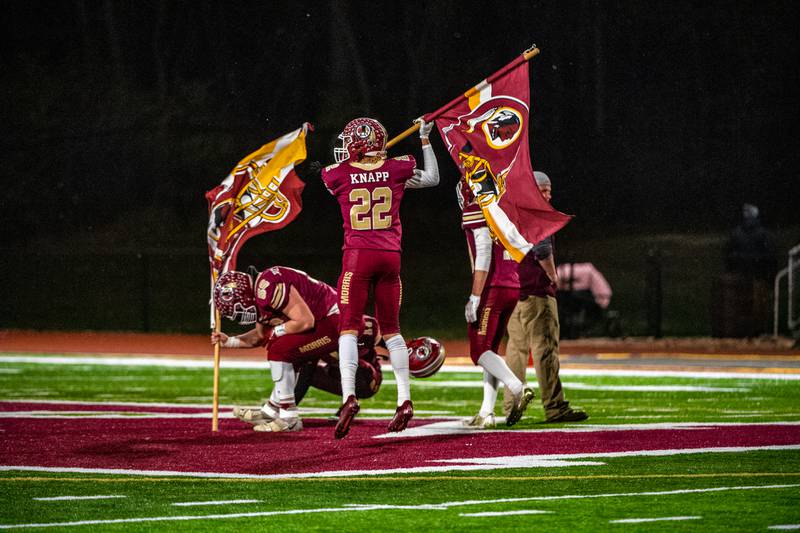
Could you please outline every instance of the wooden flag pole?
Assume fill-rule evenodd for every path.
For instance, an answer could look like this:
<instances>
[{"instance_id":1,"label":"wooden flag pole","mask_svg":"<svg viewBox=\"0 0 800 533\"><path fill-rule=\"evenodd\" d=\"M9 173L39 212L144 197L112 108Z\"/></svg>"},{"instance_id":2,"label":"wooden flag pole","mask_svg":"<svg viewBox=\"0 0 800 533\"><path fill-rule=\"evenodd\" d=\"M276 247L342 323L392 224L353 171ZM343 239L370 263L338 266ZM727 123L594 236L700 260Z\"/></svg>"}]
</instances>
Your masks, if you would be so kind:
<instances>
[{"instance_id":1,"label":"wooden flag pole","mask_svg":"<svg viewBox=\"0 0 800 533\"><path fill-rule=\"evenodd\" d=\"M521 63L529 60L539 54L539 48L533 45L508 65L487 78L485 82L490 83L502 76ZM428 115L428 119L433 119L442 114L457 104L464 98L468 97L475 93L475 85L463 94L453 100L432 114ZM392 147L402 140L419 130L420 125L417 121L411 126L387 142L386 148L388 149Z\"/></svg>"},{"instance_id":2,"label":"wooden flag pole","mask_svg":"<svg viewBox=\"0 0 800 533\"><path fill-rule=\"evenodd\" d=\"M412 126L407 129L387 142L386 149L389 149L402 140L419 130L420 126L420 122L415 122Z\"/></svg>"},{"instance_id":3,"label":"wooden flag pole","mask_svg":"<svg viewBox=\"0 0 800 533\"><path fill-rule=\"evenodd\" d=\"M214 358L213 381L212 420L212 432L217 432L219 428L219 387L220 365L220 343L218 342L214 344ZM220 323L221 319L219 311L215 308L215 327L214 329L216 333L220 333L221 329Z\"/></svg>"}]
</instances>

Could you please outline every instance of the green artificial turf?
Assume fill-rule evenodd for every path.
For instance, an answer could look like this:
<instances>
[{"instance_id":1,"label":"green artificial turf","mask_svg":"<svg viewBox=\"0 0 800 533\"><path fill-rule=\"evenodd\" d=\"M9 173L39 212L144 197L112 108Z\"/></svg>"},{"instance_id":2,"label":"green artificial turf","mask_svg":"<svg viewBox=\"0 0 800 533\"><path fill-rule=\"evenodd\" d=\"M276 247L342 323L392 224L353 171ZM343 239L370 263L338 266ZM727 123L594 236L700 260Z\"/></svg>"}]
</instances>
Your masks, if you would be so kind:
<instances>
[{"instance_id":1,"label":"green artificial turf","mask_svg":"<svg viewBox=\"0 0 800 533\"><path fill-rule=\"evenodd\" d=\"M800 449L745 452L603 458L604 465L476 471L325 479L251 480L120 476L12 471L0 472L0 526L101 520L135 520L127 523L94 523L71 527L67 530L154 531L374 531L535 530L550 531L758 531L772 526L800 524ZM679 422L761 422L800 421L800 388L797 381L707 378L563 376L567 398L591 414L591 424ZM121 366L0 363L0 399L150 402L210 404L211 369ZM481 388L454 385L479 382L479 374L464 372L440 372L435 377L411 383L418 417L465 416L475 413L480 402ZM272 386L267 370L222 369L222 404L258 404ZM376 397L362 402L362 409L393 409L396 389L387 382ZM338 407L339 397L313 390L301 407L324 410ZM608 389L627 386L702 387L739 390L694 391L624 391ZM542 413L537 402L516 428L553 428L542 423ZM98 495L126 496L105 500L39 501L35 497ZM180 507L173 503L219 500L260 500L253 503ZM696 516L700 519L635 523L611 523L615 520ZM507 514L500 516L463 516L470 514L545 511L539 514ZM222 515L277 512L284 514L232 517ZM493 501L506 499L559 498L522 501ZM165 517L163 521L134 521L150 517ZM173 517L202 517L195 520L177 520ZM779 485L788 487L741 489ZM726 487L738 490L707 491ZM666 494L667 491L700 491Z\"/></svg>"}]
</instances>

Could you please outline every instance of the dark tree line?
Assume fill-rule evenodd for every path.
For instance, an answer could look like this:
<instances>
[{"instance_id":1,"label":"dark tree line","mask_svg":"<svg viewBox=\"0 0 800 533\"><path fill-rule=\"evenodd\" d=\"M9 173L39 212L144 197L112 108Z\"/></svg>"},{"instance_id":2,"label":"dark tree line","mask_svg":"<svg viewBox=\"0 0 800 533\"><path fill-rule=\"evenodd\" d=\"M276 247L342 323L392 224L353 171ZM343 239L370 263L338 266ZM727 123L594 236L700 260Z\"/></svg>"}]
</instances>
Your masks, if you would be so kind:
<instances>
[{"instance_id":1,"label":"dark tree line","mask_svg":"<svg viewBox=\"0 0 800 533\"><path fill-rule=\"evenodd\" d=\"M67 0L6 2L0 51L2 66L2 220L9 244L64 242L75 236L102 244L201 245L205 211L202 193L220 181L242 154L308 120L318 125L310 146L311 157L327 162L336 133L348 119L362 115L377 115L393 133L404 129L414 117L436 108L510 60L534 41L543 51L532 63L533 110L532 149L534 165L553 175L558 206L577 215L573 231L588 232L610 227L623 231L690 230L731 226L743 201L760 204L768 225L797 224L798 172L798 6L792 2L602 2L598 0L509 2L224 2ZM456 173L443 150L438 150L446 184L406 209L431 228L455 224L452 188ZM305 197L310 214L297 223L308 229L316 218L335 221L338 214L318 183L309 183ZM336 232L323 230L312 234L326 242ZM416 151L416 141L409 139L398 150Z\"/></svg>"}]
</instances>

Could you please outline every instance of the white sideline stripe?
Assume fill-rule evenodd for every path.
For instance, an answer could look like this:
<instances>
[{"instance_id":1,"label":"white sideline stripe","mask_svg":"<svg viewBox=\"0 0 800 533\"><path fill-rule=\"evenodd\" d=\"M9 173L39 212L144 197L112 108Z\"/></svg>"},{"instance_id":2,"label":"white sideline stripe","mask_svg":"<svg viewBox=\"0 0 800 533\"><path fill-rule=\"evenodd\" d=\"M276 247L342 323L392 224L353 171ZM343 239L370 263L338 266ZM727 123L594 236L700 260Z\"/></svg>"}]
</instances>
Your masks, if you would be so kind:
<instances>
[{"instance_id":1,"label":"white sideline stripe","mask_svg":"<svg viewBox=\"0 0 800 533\"><path fill-rule=\"evenodd\" d=\"M574 390L601 391L642 392L748 392L752 389L740 387L713 387L678 385L595 385L577 382L563 382L562 385L566 388ZM483 383L479 380L472 381L463 380L459 381L417 381L414 382L414 388L483 388ZM389 385L396 385L396 380L384 380L383 383ZM538 388L538 384L530 384L534 388Z\"/></svg>"},{"instance_id":2,"label":"white sideline stripe","mask_svg":"<svg viewBox=\"0 0 800 533\"><path fill-rule=\"evenodd\" d=\"M213 361L206 359L177 359L154 357L121 357L51 356L1 355L0 363L66 364L71 365L128 366L148 366L199 369L213 368ZM748 372L705 372L699 367L684 371L668 370L619 370L572 368L567 363L561 366L560 375L565 376L651 377L675 377L691 379L733 379L800 380L800 373L796 374ZM268 370L268 362L262 361L222 360L220 368ZM443 365L439 373L482 373L482 368L474 366L459 366ZM530 369L527 374L534 375ZM420 379L413 382L420 383Z\"/></svg>"},{"instance_id":3,"label":"white sideline stripe","mask_svg":"<svg viewBox=\"0 0 800 533\"><path fill-rule=\"evenodd\" d=\"M499 457L431 460L430 463L445 463L438 465L404 468L365 470L349 470L278 474L249 474L214 472L200 472L70 467L47 467L20 465L0 465L0 471L25 471L59 473L107 474L122 475L145 476L252 479L286 479L313 478L422 473L435 473L459 471L480 471L515 468L544 468L578 466L595 466L605 464L591 459L645 456L653 457L707 453L735 453L760 451L800 450L800 445L773 445L775 446L707 448L592 453L584 454L528 455Z\"/></svg>"},{"instance_id":4,"label":"white sideline stripe","mask_svg":"<svg viewBox=\"0 0 800 533\"><path fill-rule=\"evenodd\" d=\"M620 519L616 520L610 520L609 523L643 523L663 521L676 521L693 520L702 519L702 516L675 516L671 517L647 518Z\"/></svg>"},{"instance_id":5,"label":"white sideline stripe","mask_svg":"<svg viewBox=\"0 0 800 533\"><path fill-rule=\"evenodd\" d=\"M604 425L581 423L566 427L551 429L514 429L514 433L527 433L539 435L545 435L555 433L571 433L639 430L643 431L660 429L681 430L704 429L712 430L718 427L754 427L766 425L793 426L800 425L800 421L753 422L727 422L668 422L625 424L608 424ZM468 427L463 424L464 418L458 418L412 427L398 433L385 433L372 438L400 438L430 436L508 431L507 429L487 429ZM496 422L500 425L504 421L504 417L498 417ZM644 417L632 417L640 419Z\"/></svg>"},{"instance_id":6,"label":"white sideline stripe","mask_svg":"<svg viewBox=\"0 0 800 533\"><path fill-rule=\"evenodd\" d=\"M553 511L535 510L518 510L516 511L498 511L488 512L466 513L459 513L459 516L466 517L495 517L515 515L547 514L551 514Z\"/></svg>"},{"instance_id":7,"label":"white sideline stripe","mask_svg":"<svg viewBox=\"0 0 800 533\"><path fill-rule=\"evenodd\" d=\"M59 410L5 411L0 411L0 419L21 418L66 419L208 419L212 417L209 406L203 406L208 411L193 413L169 413L129 410L107 411L77 410L73 411ZM335 414L338 409L328 408L301 408L300 412L304 415L316 415L327 416ZM393 415L396 410L382 409L362 409L360 413L365 414L364 419L368 419L372 415ZM414 414L428 416L447 416L453 414L449 411L419 410ZM117 402L80 402L84 405L102 405L119 406ZM229 409L218 414L220 419L235 419ZM45 403L32 400L0 400L0 404L17 402L22 403L29 401L37 403ZM65 402L50 401L49 404L69 403ZM178 408L187 406L183 404L173 404ZM149 404L141 404L142 408Z\"/></svg>"},{"instance_id":8,"label":"white sideline stripe","mask_svg":"<svg viewBox=\"0 0 800 533\"><path fill-rule=\"evenodd\" d=\"M0 529L38 528L79 526L90 525L156 522L204 520L243 518L314 513L341 512L369 511L373 509L366 507L362 508L356 507L350 508L333 508L303 509L280 511L273 511L242 513L202 515L149 517L122 519L88 520L70 522L50 523L14 524L0 525Z\"/></svg>"},{"instance_id":9,"label":"white sideline stripe","mask_svg":"<svg viewBox=\"0 0 800 533\"><path fill-rule=\"evenodd\" d=\"M777 530L793 530L800 529L800 524L789 524L785 525L776 525L770 526L766 529Z\"/></svg>"},{"instance_id":10,"label":"white sideline stripe","mask_svg":"<svg viewBox=\"0 0 800 533\"><path fill-rule=\"evenodd\" d=\"M115 499L128 497L124 495L93 495L91 496L66 496L46 497L42 497L32 498L33 500L38 501L62 501L85 500Z\"/></svg>"},{"instance_id":11,"label":"white sideline stripe","mask_svg":"<svg viewBox=\"0 0 800 533\"><path fill-rule=\"evenodd\" d=\"M170 504L173 506L185 507L192 506L206 506L223 505L236 504L255 503L259 503L263 500L251 499L240 499L238 500L207 501L199 502L179 502Z\"/></svg>"},{"instance_id":12,"label":"white sideline stripe","mask_svg":"<svg viewBox=\"0 0 800 533\"><path fill-rule=\"evenodd\" d=\"M702 489L682 489L667 491L659 491L631 493L586 494L495 499L491 500L474 500L415 505L388 505L352 504L337 508L297 509L291 510L225 514L185 516L169 516L98 520L90 520L55 523L1 524L0 529L43 527L60 527L90 525L171 521L226 519L236 518L333 512L359 512L376 510L399 509L411 509L440 510L452 507L534 501L545 501L569 499L583 499L614 498L644 496L657 496L741 490L756 490L794 488L800 486L797 484L781 485L717 487Z\"/></svg>"},{"instance_id":13,"label":"white sideline stripe","mask_svg":"<svg viewBox=\"0 0 800 533\"><path fill-rule=\"evenodd\" d=\"M578 425L564 427L553 429L513 430L518 433L534 433L539 434L608 431L667 429L690 429L739 426L785 425L789 426L800 425L800 420L785 421L769 422L731 422L727 421L642 423L636 424L593 424L582 422ZM20 398L0 400L0 404L31 403L50 405L68 405L138 407L188 408L210 409L209 404L200 404L99 401L51 400ZM410 428L398 433L390 433L379 435L373 438L389 438L408 437L437 434L500 431L504 430L477 429L465 427L460 423L465 417L448 417L450 420ZM208 413L185 414L175 413L147 413L158 419L162 414L166 418L177 418L210 417ZM335 414L336 408L307 408L299 407L301 414L319 414L326 415ZM387 409L362 409L359 413L367 415L394 414L394 411ZM430 410L415 410L415 414L439 415L446 416L451 412ZM233 405L221 405L219 417L230 418L231 414L223 411L232 409ZM0 418L17 418L13 414L21 411L0 411ZM109 418L146 418L137 416L109 416ZM774 413L768 416L782 416L791 414ZM497 417L498 423L504 422L504 417ZM91 411L75 411L79 413L88 413ZM64 413L64 411L53 411L53 413ZM642 419L646 417L640 416L632 418ZM51 418L60 418L56 415Z\"/></svg>"}]
</instances>

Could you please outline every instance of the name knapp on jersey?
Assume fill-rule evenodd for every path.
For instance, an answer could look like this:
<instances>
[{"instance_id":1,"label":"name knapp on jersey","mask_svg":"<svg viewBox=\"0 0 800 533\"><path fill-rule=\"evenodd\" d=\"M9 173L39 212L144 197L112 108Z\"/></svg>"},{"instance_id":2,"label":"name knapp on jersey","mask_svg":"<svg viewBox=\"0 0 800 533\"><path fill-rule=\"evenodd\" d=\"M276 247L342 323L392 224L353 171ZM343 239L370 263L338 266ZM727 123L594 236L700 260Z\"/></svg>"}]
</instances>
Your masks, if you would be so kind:
<instances>
[{"instance_id":1,"label":"name knapp on jersey","mask_svg":"<svg viewBox=\"0 0 800 533\"><path fill-rule=\"evenodd\" d=\"M370 172L354 173L350 173L351 184L357 184L381 182L385 182L389 180L389 172L384 171L382 172Z\"/></svg>"}]
</instances>

